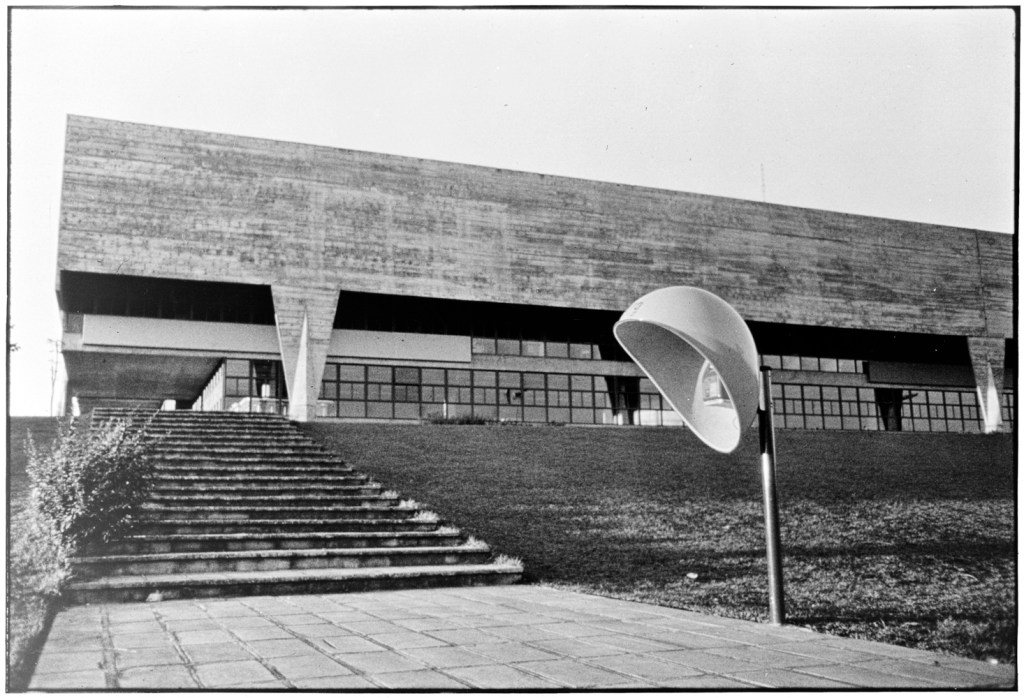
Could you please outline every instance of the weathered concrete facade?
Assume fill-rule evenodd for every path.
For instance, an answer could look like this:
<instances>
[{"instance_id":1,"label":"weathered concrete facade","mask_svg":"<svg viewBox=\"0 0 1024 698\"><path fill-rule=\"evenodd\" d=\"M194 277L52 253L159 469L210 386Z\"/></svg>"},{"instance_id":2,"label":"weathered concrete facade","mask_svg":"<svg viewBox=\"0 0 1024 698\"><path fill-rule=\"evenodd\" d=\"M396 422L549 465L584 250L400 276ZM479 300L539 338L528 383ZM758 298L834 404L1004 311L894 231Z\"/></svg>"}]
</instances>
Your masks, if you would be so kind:
<instances>
[{"instance_id":1,"label":"weathered concrete facade","mask_svg":"<svg viewBox=\"0 0 1024 698\"><path fill-rule=\"evenodd\" d=\"M971 338L971 356L978 376L1002 392L1005 339L1013 337L1013 238L1006 235L699 195L329 148L71 116L68 122L58 261L59 271L266 285L272 292L281 355L295 419L308 419L314 408L341 291L583 309L621 311L641 294L666 285L696 285L723 296L750 322Z\"/></svg>"}]
</instances>

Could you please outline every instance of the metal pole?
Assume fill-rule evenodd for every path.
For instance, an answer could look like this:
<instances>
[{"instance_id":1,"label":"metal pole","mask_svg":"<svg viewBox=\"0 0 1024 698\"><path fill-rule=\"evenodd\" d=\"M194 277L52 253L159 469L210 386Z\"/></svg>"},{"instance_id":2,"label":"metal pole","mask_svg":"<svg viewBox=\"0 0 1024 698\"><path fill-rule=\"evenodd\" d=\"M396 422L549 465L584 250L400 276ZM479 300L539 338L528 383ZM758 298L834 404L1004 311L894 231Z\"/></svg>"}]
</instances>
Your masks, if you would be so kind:
<instances>
[{"instance_id":1,"label":"metal pole","mask_svg":"<svg viewBox=\"0 0 1024 698\"><path fill-rule=\"evenodd\" d=\"M760 370L760 397L758 414L763 496L765 519L766 552L768 572L770 621L774 625L783 625L785 618L785 609L779 528L775 478L775 463L776 459L771 391L771 369L763 365Z\"/></svg>"}]
</instances>

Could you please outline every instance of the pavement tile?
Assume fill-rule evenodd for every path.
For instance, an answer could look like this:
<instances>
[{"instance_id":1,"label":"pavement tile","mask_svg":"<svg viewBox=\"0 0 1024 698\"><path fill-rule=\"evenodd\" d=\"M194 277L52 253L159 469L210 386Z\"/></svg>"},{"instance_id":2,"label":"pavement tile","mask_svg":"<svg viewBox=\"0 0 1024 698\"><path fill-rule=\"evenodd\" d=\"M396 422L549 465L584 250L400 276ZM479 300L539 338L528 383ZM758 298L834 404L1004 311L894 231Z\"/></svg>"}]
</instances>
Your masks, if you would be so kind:
<instances>
[{"instance_id":1,"label":"pavement tile","mask_svg":"<svg viewBox=\"0 0 1024 698\"><path fill-rule=\"evenodd\" d=\"M452 667L473 666L493 663L492 659L459 647L426 647L404 650L404 654L430 667L442 669Z\"/></svg>"},{"instance_id":2,"label":"pavement tile","mask_svg":"<svg viewBox=\"0 0 1024 698\"><path fill-rule=\"evenodd\" d=\"M545 630L546 626L504 626L487 628L484 632L489 635L488 639L479 641L471 644L488 643L493 643L496 637L502 639L527 642L551 640L565 639L564 636L560 636ZM458 642L454 642L451 644L464 644Z\"/></svg>"},{"instance_id":3,"label":"pavement tile","mask_svg":"<svg viewBox=\"0 0 1024 698\"><path fill-rule=\"evenodd\" d=\"M754 671L761 669L761 665L755 663L718 655L699 650L677 650L653 653L653 657L677 663L709 673L730 674L735 672Z\"/></svg>"},{"instance_id":4,"label":"pavement tile","mask_svg":"<svg viewBox=\"0 0 1024 698\"><path fill-rule=\"evenodd\" d=\"M815 658L826 661L819 661L818 664L829 663L853 663L877 659L878 655L839 648L815 642L790 642L773 645L773 649L803 656Z\"/></svg>"},{"instance_id":5,"label":"pavement tile","mask_svg":"<svg viewBox=\"0 0 1024 698\"><path fill-rule=\"evenodd\" d=\"M277 627L273 622L266 618L256 615L250 615L248 616L241 616L219 617L218 619L220 626L232 630L238 628Z\"/></svg>"},{"instance_id":6,"label":"pavement tile","mask_svg":"<svg viewBox=\"0 0 1024 698\"><path fill-rule=\"evenodd\" d=\"M394 620L416 618L421 617L419 611L412 610L407 608L397 607L387 608L374 609L370 614L377 618L384 620Z\"/></svg>"},{"instance_id":7,"label":"pavement tile","mask_svg":"<svg viewBox=\"0 0 1024 698\"><path fill-rule=\"evenodd\" d=\"M725 657L730 657L763 666L780 668L818 665L822 664L821 659L793 654L755 646L738 645L733 647L721 648L713 648L706 650L708 654L713 654Z\"/></svg>"},{"instance_id":8,"label":"pavement tile","mask_svg":"<svg viewBox=\"0 0 1024 698\"><path fill-rule=\"evenodd\" d=\"M860 687L875 688L939 688L940 684L917 678L913 678L875 671L864 667L860 664L852 665L833 664L809 667L799 667L798 672L831 679Z\"/></svg>"},{"instance_id":9,"label":"pavement tile","mask_svg":"<svg viewBox=\"0 0 1024 698\"><path fill-rule=\"evenodd\" d=\"M768 667L756 671L740 672L730 675L736 678L768 688L805 689L852 688L850 684L814 675L805 674L783 668L776 668Z\"/></svg>"},{"instance_id":10,"label":"pavement tile","mask_svg":"<svg viewBox=\"0 0 1024 698\"><path fill-rule=\"evenodd\" d=\"M562 687L559 683L521 671L513 667L491 664L482 666L450 668L446 672L475 688L484 689L502 689L506 690L529 689L556 689Z\"/></svg>"},{"instance_id":11,"label":"pavement tile","mask_svg":"<svg viewBox=\"0 0 1024 698\"><path fill-rule=\"evenodd\" d=\"M157 604L152 607L155 612L164 620L178 620L201 619L209 617L204 609L194 605L190 602L183 602L179 603L163 603ZM113 622L113 614L109 614Z\"/></svg>"},{"instance_id":12,"label":"pavement tile","mask_svg":"<svg viewBox=\"0 0 1024 698\"><path fill-rule=\"evenodd\" d=\"M486 621L487 625L478 625L475 627L503 626L526 625L540 625L557 622L553 620L544 618L540 618L534 614L517 612L512 613L502 613L491 615L483 615L478 617Z\"/></svg>"},{"instance_id":13,"label":"pavement tile","mask_svg":"<svg viewBox=\"0 0 1024 698\"><path fill-rule=\"evenodd\" d=\"M588 636L582 639L583 642L612 647L632 653L648 652L677 649L677 646L643 638L627 635L616 634L610 635Z\"/></svg>"},{"instance_id":14,"label":"pavement tile","mask_svg":"<svg viewBox=\"0 0 1024 698\"><path fill-rule=\"evenodd\" d=\"M371 621L351 622L337 622L339 626L345 628L351 632L369 636L380 634L399 632L407 630L403 627L387 621L375 620Z\"/></svg>"},{"instance_id":15,"label":"pavement tile","mask_svg":"<svg viewBox=\"0 0 1024 698\"><path fill-rule=\"evenodd\" d=\"M556 681L569 688L601 688L621 686L635 683L631 678L616 673L568 659L521 663L517 667Z\"/></svg>"},{"instance_id":16,"label":"pavement tile","mask_svg":"<svg viewBox=\"0 0 1024 698\"><path fill-rule=\"evenodd\" d=\"M115 664L120 670L132 667L165 665L184 664L184 661L171 644L161 648L120 649L115 652Z\"/></svg>"},{"instance_id":17,"label":"pavement tile","mask_svg":"<svg viewBox=\"0 0 1024 698\"><path fill-rule=\"evenodd\" d=\"M277 624L284 626L312 625L317 624L326 624L326 621L322 618L310 613L293 613L285 615L275 615L274 619Z\"/></svg>"},{"instance_id":18,"label":"pavement tile","mask_svg":"<svg viewBox=\"0 0 1024 698\"><path fill-rule=\"evenodd\" d=\"M381 687L362 677L353 675L346 675L344 676L333 676L303 679L297 679L290 681L296 689L316 689L320 688L324 689L345 690L369 690L378 689Z\"/></svg>"},{"instance_id":19,"label":"pavement tile","mask_svg":"<svg viewBox=\"0 0 1024 698\"><path fill-rule=\"evenodd\" d=\"M587 663L625 674L655 682L664 682L680 677L701 675L703 672L693 668L658 660L648 656L628 655L587 658Z\"/></svg>"},{"instance_id":20,"label":"pavement tile","mask_svg":"<svg viewBox=\"0 0 1024 698\"><path fill-rule=\"evenodd\" d=\"M273 658L267 662L283 676L290 681L331 676L341 676L353 674L350 670L329 657L311 651L308 655L301 656Z\"/></svg>"},{"instance_id":21,"label":"pavement tile","mask_svg":"<svg viewBox=\"0 0 1024 698\"><path fill-rule=\"evenodd\" d=\"M257 611L239 603L205 604L205 609L211 618L230 618L257 617Z\"/></svg>"},{"instance_id":22,"label":"pavement tile","mask_svg":"<svg viewBox=\"0 0 1024 698\"><path fill-rule=\"evenodd\" d=\"M593 644L572 638L557 638L559 639L531 641L530 645L556 654L568 657L579 658L605 656L624 653L625 651L619 648L606 645Z\"/></svg>"},{"instance_id":23,"label":"pavement tile","mask_svg":"<svg viewBox=\"0 0 1024 698\"><path fill-rule=\"evenodd\" d=\"M441 640L416 632L407 632L387 633L373 636L374 641L394 649L405 649L443 646L446 644Z\"/></svg>"},{"instance_id":24,"label":"pavement tile","mask_svg":"<svg viewBox=\"0 0 1024 698\"><path fill-rule=\"evenodd\" d=\"M208 618L198 618L196 619L183 619L179 620L171 619L166 621L166 625L169 630L174 632L183 631L219 630L222 625L215 620Z\"/></svg>"},{"instance_id":25,"label":"pavement tile","mask_svg":"<svg viewBox=\"0 0 1024 698\"><path fill-rule=\"evenodd\" d=\"M685 677L679 677L663 683L662 687L687 690L730 689L749 691L756 686L739 680L711 674L706 674L701 676Z\"/></svg>"},{"instance_id":26,"label":"pavement tile","mask_svg":"<svg viewBox=\"0 0 1024 698\"><path fill-rule=\"evenodd\" d=\"M932 663L936 663L940 666L959 669L992 677L1012 680L1016 678L1017 672L1016 664L996 664L960 657L944 656L932 656Z\"/></svg>"},{"instance_id":27,"label":"pavement tile","mask_svg":"<svg viewBox=\"0 0 1024 698\"><path fill-rule=\"evenodd\" d=\"M112 643L115 649L126 648L156 648L170 645L170 636L165 632L161 630L160 632L129 634L119 635L112 637Z\"/></svg>"},{"instance_id":28,"label":"pavement tile","mask_svg":"<svg viewBox=\"0 0 1024 698\"><path fill-rule=\"evenodd\" d=\"M119 623L110 622L109 626L109 630L115 637L124 634L163 632L162 626L154 619L147 621L138 621Z\"/></svg>"},{"instance_id":29,"label":"pavement tile","mask_svg":"<svg viewBox=\"0 0 1024 698\"><path fill-rule=\"evenodd\" d=\"M248 660L254 657L241 646L235 642L223 643L199 644L183 647L191 662L195 664Z\"/></svg>"},{"instance_id":30,"label":"pavement tile","mask_svg":"<svg viewBox=\"0 0 1024 698\"><path fill-rule=\"evenodd\" d=\"M336 656L338 660L353 669L361 673L374 675L394 672L417 671L426 668L423 664L410 659L391 651L360 653L349 653Z\"/></svg>"},{"instance_id":31,"label":"pavement tile","mask_svg":"<svg viewBox=\"0 0 1024 698\"><path fill-rule=\"evenodd\" d=\"M365 638L357 636L340 636L320 639L317 644L325 651L331 654L352 653L379 652L387 651L385 647Z\"/></svg>"},{"instance_id":32,"label":"pavement tile","mask_svg":"<svg viewBox=\"0 0 1024 698\"><path fill-rule=\"evenodd\" d=\"M341 611L316 612L317 616L332 623L337 623L373 621L379 620L376 617L364 612L351 610L339 610Z\"/></svg>"},{"instance_id":33,"label":"pavement tile","mask_svg":"<svg viewBox=\"0 0 1024 698\"><path fill-rule=\"evenodd\" d=\"M607 634L607 629L600 627L578 623L564 622L556 622L542 625L544 631L567 637L583 637Z\"/></svg>"},{"instance_id":34,"label":"pavement tile","mask_svg":"<svg viewBox=\"0 0 1024 698\"><path fill-rule=\"evenodd\" d=\"M91 634L86 636L78 636L72 637L62 636L58 636L51 630L45 641L45 651L64 652L87 651L102 651L103 645L103 638L102 633Z\"/></svg>"},{"instance_id":35,"label":"pavement tile","mask_svg":"<svg viewBox=\"0 0 1024 698\"><path fill-rule=\"evenodd\" d=\"M211 629L207 630L193 630L179 631L175 633L179 643L184 646L186 645L230 642L232 639L231 635L225 630L221 629Z\"/></svg>"},{"instance_id":36,"label":"pavement tile","mask_svg":"<svg viewBox=\"0 0 1024 698\"><path fill-rule=\"evenodd\" d=\"M922 679L936 683L944 687L954 688L989 685L993 683L992 677L934 664L895 659L874 659L876 660L859 663L858 666L881 672L914 678Z\"/></svg>"},{"instance_id":37,"label":"pavement tile","mask_svg":"<svg viewBox=\"0 0 1024 698\"><path fill-rule=\"evenodd\" d=\"M247 642L247 646L257 654L262 657L267 658L272 658L290 656L301 656L315 651L308 644L298 639L292 638L287 639L279 639L257 640Z\"/></svg>"},{"instance_id":38,"label":"pavement tile","mask_svg":"<svg viewBox=\"0 0 1024 698\"><path fill-rule=\"evenodd\" d=\"M148 621L154 619L154 610L150 607L145 605L123 604L124 605L106 606L105 610L109 623L124 622L131 622Z\"/></svg>"},{"instance_id":39,"label":"pavement tile","mask_svg":"<svg viewBox=\"0 0 1024 698\"><path fill-rule=\"evenodd\" d=\"M512 642L504 642L500 643L473 645L469 650L488 658L495 662L506 663L515 663L519 662L558 659L557 655L523 644Z\"/></svg>"},{"instance_id":40,"label":"pavement tile","mask_svg":"<svg viewBox=\"0 0 1024 698\"><path fill-rule=\"evenodd\" d=\"M297 625L288 627L289 631L303 637L315 638L344 636L354 634L349 630L329 623L321 622L322 623L311 625Z\"/></svg>"},{"instance_id":41,"label":"pavement tile","mask_svg":"<svg viewBox=\"0 0 1024 698\"><path fill-rule=\"evenodd\" d=\"M427 670L389 673L379 675L374 678L389 689L460 689L465 690L469 687L450 677L435 671Z\"/></svg>"},{"instance_id":42,"label":"pavement tile","mask_svg":"<svg viewBox=\"0 0 1024 698\"><path fill-rule=\"evenodd\" d=\"M422 618L397 619L393 622L399 626L406 628L412 631L420 632L430 630L435 630L458 629L462 626L450 620L426 617Z\"/></svg>"},{"instance_id":43,"label":"pavement tile","mask_svg":"<svg viewBox=\"0 0 1024 698\"><path fill-rule=\"evenodd\" d=\"M328 598L321 596L310 595L308 596L296 596L288 597L289 601L297 608L309 613L334 612L342 609L343 606Z\"/></svg>"},{"instance_id":44,"label":"pavement tile","mask_svg":"<svg viewBox=\"0 0 1024 698\"><path fill-rule=\"evenodd\" d=\"M132 668L121 672L118 677L118 684L120 689L170 689L197 688L198 684L184 665L170 665L168 666L152 666Z\"/></svg>"},{"instance_id":45,"label":"pavement tile","mask_svg":"<svg viewBox=\"0 0 1024 698\"><path fill-rule=\"evenodd\" d=\"M102 651L62 652L44 651L39 656L36 663L35 671L41 673L62 673L98 669L102 669L103 657Z\"/></svg>"},{"instance_id":46,"label":"pavement tile","mask_svg":"<svg viewBox=\"0 0 1024 698\"><path fill-rule=\"evenodd\" d=\"M292 634L285 630L272 625L271 627L233 627L229 630L241 640L248 642L251 641L277 639L288 639L293 638Z\"/></svg>"},{"instance_id":47,"label":"pavement tile","mask_svg":"<svg viewBox=\"0 0 1024 698\"><path fill-rule=\"evenodd\" d=\"M106 676L102 670L95 669L84 671L57 673L37 673L33 675L29 686L29 690L85 689L96 690L106 690Z\"/></svg>"},{"instance_id":48,"label":"pavement tile","mask_svg":"<svg viewBox=\"0 0 1024 698\"><path fill-rule=\"evenodd\" d=\"M651 633L647 635L648 639L672 645L676 647L688 649L700 649L719 648L739 646L743 644L734 640L714 637L709 635L700 634L687 631L667 631L660 633Z\"/></svg>"},{"instance_id":49,"label":"pavement tile","mask_svg":"<svg viewBox=\"0 0 1024 698\"><path fill-rule=\"evenodd\" d=\"M256 660L249 660L215 663L201 665L196 667L196 674L203 685L208 688L220 688L230 686L247 686L260 682L278 681L275 676Z\"/></svg>"},{"instance_id":50,"label":"pavement tile","mask_svg":"<svg viewBox=\"0 0 1024 698\"><path fill-rule=\"evenodd\" d=\"M464 628L466 629L448 630L435 630L425 631L427 635L453 645L469 645L494 642L494 635L472 628ZM520 626L511 626L508 628L495 628L488 631L496 634L500 631L509 630L517 630Z\"/></svg>"}]
</instances>

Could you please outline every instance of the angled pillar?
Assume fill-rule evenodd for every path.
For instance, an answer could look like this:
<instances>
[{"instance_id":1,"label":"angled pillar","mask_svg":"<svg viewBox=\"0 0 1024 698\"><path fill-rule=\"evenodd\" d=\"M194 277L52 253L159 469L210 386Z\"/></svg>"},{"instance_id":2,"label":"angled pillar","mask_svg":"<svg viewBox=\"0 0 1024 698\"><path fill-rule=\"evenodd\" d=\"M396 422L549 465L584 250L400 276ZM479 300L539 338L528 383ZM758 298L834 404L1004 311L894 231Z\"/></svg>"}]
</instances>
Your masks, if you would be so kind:
<instances>
[{"instance_id":1,"label":"angled pillar","mask_svg":"<svg viewBox=\"0 0 1024 698\"><path fill-rule=\"evenodd\" d=\"M318 398L333 326L339 291L338 287L275 285L271 286L282 363L288 391L288 418L296 421L305 422L315 420Z\"/></svg>"},{"instance_id":2,"label":"angled pillar","mask_svg":"<svg viewBox=\"0 0 1024 698\"><path fill-rule=\"evenodd\" d=\"M998 431L1002 425L1001 406L1000 400L1004 384L1005 342L1004 338L984 338L970 337L967 342L977 389L980 415L982 419L984 432L991 433Z\"/></svg>"}]
</instances>

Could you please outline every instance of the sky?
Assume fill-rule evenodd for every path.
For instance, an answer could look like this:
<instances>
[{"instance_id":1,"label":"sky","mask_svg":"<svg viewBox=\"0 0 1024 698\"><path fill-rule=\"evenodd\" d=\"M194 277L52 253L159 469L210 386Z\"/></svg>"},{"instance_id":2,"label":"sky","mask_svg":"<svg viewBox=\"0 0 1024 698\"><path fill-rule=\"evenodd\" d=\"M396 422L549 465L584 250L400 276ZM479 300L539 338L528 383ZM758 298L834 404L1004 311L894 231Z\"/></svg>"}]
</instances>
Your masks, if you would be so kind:
<instances>
[{"instance_id":1,"label":"sky","mask_svg":"<svg viewBox=\"0 0 1024 698\"><path fill-rule=\"evenodd\" d=\"M61 325L54 291L64 133L68 113L607 181L1008 233L1014 232L1015 16L1008 9L812 10L807 9L357 10L13 9L9 30L9 325L17 350L10 355L9 415L45 415L51 412L51 368Z\"/></svg>"}]
</instances>

